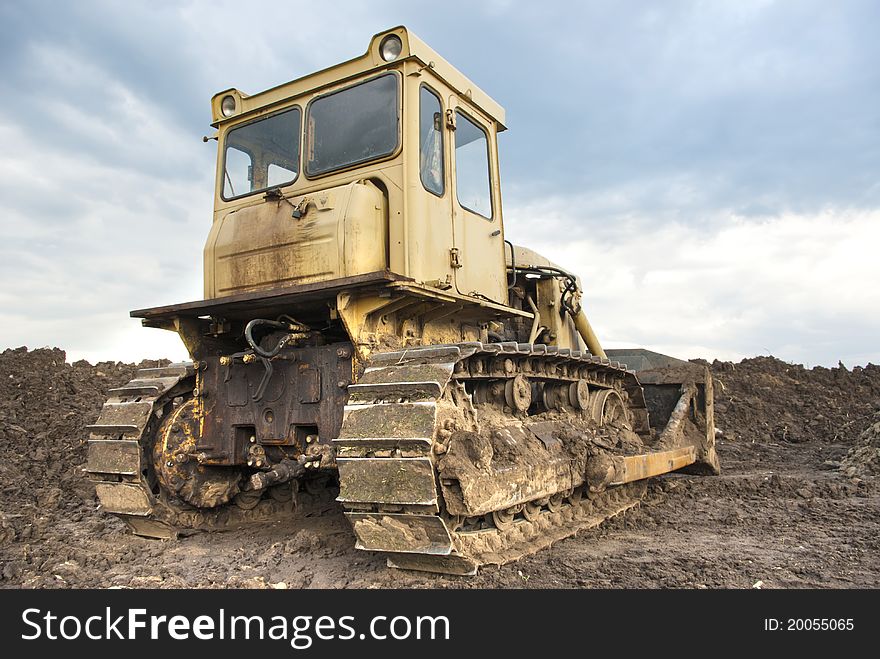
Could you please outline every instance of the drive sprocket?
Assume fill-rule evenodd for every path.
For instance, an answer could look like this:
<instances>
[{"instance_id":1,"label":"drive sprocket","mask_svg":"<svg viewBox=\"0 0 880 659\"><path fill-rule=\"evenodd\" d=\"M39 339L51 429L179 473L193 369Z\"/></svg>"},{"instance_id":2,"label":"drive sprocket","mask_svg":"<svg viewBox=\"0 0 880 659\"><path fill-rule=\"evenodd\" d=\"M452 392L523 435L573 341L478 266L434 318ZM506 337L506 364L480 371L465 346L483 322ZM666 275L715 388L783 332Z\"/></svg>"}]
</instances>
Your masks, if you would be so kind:
<instances>
[{"instance_id":1,"label":"drive sprocket","mask_svg":"<svg viewBox=\"0 0 880 659\"><path fill-rule=\"evenodd\" d=\"M164 489L197 508L212 508L229 502L240 490L241 473L239 469L227 467L208 466L199 463L197 452L199 433L199 424L196 416L198 405L196 400L191 398L176 408L161 424L158 431L158 438L153 449L153 460L156 475Z\"/></svg>"}]
</instances>

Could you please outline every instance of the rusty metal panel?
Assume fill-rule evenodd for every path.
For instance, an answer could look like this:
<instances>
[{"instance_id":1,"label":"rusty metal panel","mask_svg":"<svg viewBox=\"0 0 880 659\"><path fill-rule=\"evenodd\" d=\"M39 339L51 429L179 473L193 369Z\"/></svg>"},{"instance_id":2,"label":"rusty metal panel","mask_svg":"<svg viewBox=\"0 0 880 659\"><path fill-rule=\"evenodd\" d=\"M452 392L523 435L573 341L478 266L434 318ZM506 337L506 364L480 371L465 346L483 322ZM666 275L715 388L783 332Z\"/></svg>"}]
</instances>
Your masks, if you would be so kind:
<instances>
[{"instance_id":1,"label":"rusty metal panel","mask_svg":"<svg viewBox=\"0 0 880 659\"><path fill-rule=\"evenodd\" d=\"M227 368L224 385L225 385L225 392L228 405L234 407L242 407L248 404L250 397L247 372L243 366L233 368Z\"/></svg>"},{"instance_id":2,"label":"rusty metal panel","mask_svg":"<svg viewBox=\"0 0 880 659\"><path fill-rule=\"evenodd\" d=\"M86 471L94 473L102 473L126 475L134 475L139 473L141 468L141 450L137 441L131 440L90 440L88 444L88 457Z\"/></svg>"},{"instance_id":3,"label":"rusty metal panel","mask_svg":"<svg viewBox=\"0 0 880 659\"><path fill-rule=\"evenodd\" d=\"M319 370L310 364L306 363L298 364L296 375L297 379L298 395L300 403L310 404L319 402L321 398L321 374Z\"/></svg>"},{"instance_id":4,"label":"rusty metal panel","mask_svg":"<svg viewBox=\"0 0 880 659\"><path fill-rule=\"evenodd\" d=\"M448 555L452 550L452 542L449 532L441 518L433 515L419 515L368 513L346 513L357 537L357 549L438 555Z\"/></svg>"},{"instance_id":5,"label":"rusty metal panel","mask_svg":"<svg viewBox=\"0 0 880 659\"><path fill-rule=\"evenodd\" d=\"M321 346L284 348L272 364L272 374L265 386L262 397L254 398L266 373L263 363L243 363L237 360L230 364L221 364L219 356L208 356L202 362L207 365L201 372L200 386L206 411L199 447L212 455L212 464L239 464L243 462L245 444L252 435L258 442L276 445L302 447L306 435L318 435L320 443L328 444L339 432L348 395L347 386L352 377L352 346L348 342Z\"/></svg>"},{"instance_id":6,"label":"rusty metal panel","mask_svg":"<svg viewBox=\"0 0 880 659\"><path fill-rule=\"evenodd\" d=\"M379 503L413 505L437 505L437 497L432 462L427 458L337 458L340 482L340 494L337 501L349 503Z\"/></svg>"},{"instance_id":7,"label":"rusty metal panel","mask_svg":"<svg viewBox=\"0 0 880 659\"><path fill-rule=\"evenodd\" d=\"M146 516L152 513L152 505L146 493L140 486L126 483L97 483L96 488L96 493L103 507L110 512L141 516Z\"/></svg>"}]
</instances>

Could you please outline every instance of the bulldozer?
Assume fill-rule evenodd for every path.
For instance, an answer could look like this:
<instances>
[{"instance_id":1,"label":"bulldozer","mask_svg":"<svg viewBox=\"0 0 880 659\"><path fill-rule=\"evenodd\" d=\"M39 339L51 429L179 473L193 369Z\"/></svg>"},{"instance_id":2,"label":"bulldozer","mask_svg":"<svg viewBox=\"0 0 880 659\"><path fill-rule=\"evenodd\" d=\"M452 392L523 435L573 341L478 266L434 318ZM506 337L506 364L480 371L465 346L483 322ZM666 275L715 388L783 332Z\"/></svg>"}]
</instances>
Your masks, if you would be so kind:
<instances>
[{"instance_id":1,"label":"bulldozer","mask_svg":"<svg viewBox=\"0 0 880 659\"><path fill-rule=\"evenodd\" d=\"M383 553L391 566L467 576L483 565L511 562L639 505L650 478L677 470L717 474L711 374L706 367L645 350L604 350L584 313L580 277L504 237L497 136L506 129L504 108L403 26L374 35L364 55L254 95L228 88L211 99L213 139L218 143L213 219L204 250L204 300L131 311L145 326L178 333L193 361L140 370L131 382L112 391L89 435L87 471L104 510L121 518L134 534L158 538L269 521L293 513L301 492L332 492L350 522L358 549Z\"/></svg>"}]
</instances>

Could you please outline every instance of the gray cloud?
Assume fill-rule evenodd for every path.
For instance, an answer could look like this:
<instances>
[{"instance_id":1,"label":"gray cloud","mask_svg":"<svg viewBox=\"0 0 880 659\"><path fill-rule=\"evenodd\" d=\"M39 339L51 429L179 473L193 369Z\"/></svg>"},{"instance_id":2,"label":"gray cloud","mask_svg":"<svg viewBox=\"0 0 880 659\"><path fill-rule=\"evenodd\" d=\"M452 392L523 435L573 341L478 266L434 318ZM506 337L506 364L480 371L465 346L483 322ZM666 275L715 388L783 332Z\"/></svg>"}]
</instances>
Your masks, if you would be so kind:
<instances>
[{"instance_id":1,"label":"gray cloud","mask_svg":"<svg viewBox=\"0 0 880 659\"><path fill-rule=\"evenodd\" d=\"M516 30L516 38L499 44L499 51L519 53L511 68L523 73L492 80L511 109L510 122L516 131L505 138L506 171L518 182L526 180L532 162L548 190L565 185L601 191L625 181L645 181L677 175L709 180L711 198L688 209L696 213L708 207L746 208L757 200L767 207L813 210L831 202L874 207L880 200L880 147L875 109L880 101L880 42L874 38L880 17L880 8L870 3L791 2L787 3L699 3L664 3L663 15L642 6L638 12L625 5L616 15L590 6L580 15L551 22L519 13L522 24L552 24L557 36L551 39L532 38L529 30ZM515 48L514 43L528 40L547 47ZM534 95L528 105L518 102L524 90ZM549 49L550 59L535 54Z\"/></svg>"},{"instance_id":2,"label":"gray cloud","mask_svg":"<svg viewBox=\"0 0 880 659\"><path fill-rule=\"evenodd\" d=\"M201 248L210 223L214 147L198 139L209 131L209 96L229 85L256 92L363 52L371 33L404 22L505 106L511 131L500 138L508 235L519 242L536 244L553 256L579 261L561 242L584 240L581 253L604 248L627 264L626 245L641 254L643 237L665 227L684 227L720 250L717 238L735 222L775 227L792 213L849 229L848 216L880 209L880 39L880 5L869 1L598 3L445 3L443 7L400 1L321 6L309 2L183 3L52 2L43 1L0 4L0 225L6 237L0 251L1 344L59 344L77 355L132 358L175 349L174 337L142 330L126 317L128 309L200 297ZM796 317L796 333L782 311L750 314L754 299L728 291L724 299L710 300L713 314L731 320L754 318L726 346L676 329L674 318L665 318L655 341L748 355L771 347L785 357L834 361L837 354L878 362L877 317L852 306L833 315L813 313L808 300L785 302L787 317ZM630 331L609 295L594 294L612 338L651 342L650 334ZM656 264L635 274L643 287L662 268ZM845 252L828 266L847 271ZM782 268L794 287L798 271Z\"/></svg>"}]
</instances>

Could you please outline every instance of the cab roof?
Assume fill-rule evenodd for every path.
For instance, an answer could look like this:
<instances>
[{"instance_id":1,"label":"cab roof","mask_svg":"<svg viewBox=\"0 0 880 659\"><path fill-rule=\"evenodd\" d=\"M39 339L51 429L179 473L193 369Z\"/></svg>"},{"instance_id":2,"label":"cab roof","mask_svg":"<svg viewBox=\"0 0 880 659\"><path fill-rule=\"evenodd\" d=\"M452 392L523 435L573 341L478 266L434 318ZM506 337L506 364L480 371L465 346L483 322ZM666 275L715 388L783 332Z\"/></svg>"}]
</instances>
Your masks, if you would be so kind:
<instances>
[{"instance_id":1,"label":"cab roof","mask_svg":"<svg viewBox=\"0 0 880 659\"><path fill-rule=\"evenodd\" d=\"M486 114L497 123L499 131L505 130L505 109L403 25L373 35L367 50L363 55L258 93L250 95L233 88L219 92L212 97L212 126L217 127L222 124L279 104L294 97L315 92L323 88L362 76L366 73L388 69L405 60L414 60L442 80L460 96L466 99ZM389 62L385 61L380 54L380 45L389 35L395 35L402 41L401 55ZM232 96L236 102L236 112L228 118L221 112L221 101L226 96Z\"/></svg>"}]
</instances>

